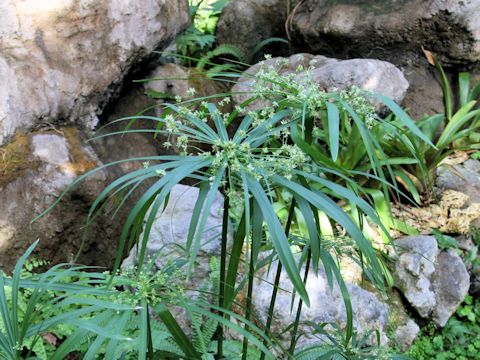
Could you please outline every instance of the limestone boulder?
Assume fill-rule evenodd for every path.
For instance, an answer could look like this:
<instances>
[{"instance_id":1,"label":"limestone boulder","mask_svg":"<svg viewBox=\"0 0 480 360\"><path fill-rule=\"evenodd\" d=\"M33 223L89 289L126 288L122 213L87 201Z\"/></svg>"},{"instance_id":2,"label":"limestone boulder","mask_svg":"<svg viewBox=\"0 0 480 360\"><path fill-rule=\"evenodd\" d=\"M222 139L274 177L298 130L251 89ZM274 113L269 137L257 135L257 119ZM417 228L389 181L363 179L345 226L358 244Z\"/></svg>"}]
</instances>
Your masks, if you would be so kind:
<instances>
[{"instance_id":1,"label":"limestone boulder","mask_svg":"<svg viewBox=\"0 0 480 360\"><path fill-rule=\"evenodd\" d=\"M329 287L325 272L322 267L316 276L311 269L306 285L310 300L310 307L303 306L301 315L299 332L304 334L297 343L298 348L321 343L325 340L312 333L312 328L303 322L313 322L319 325L323 323L335 323L341 328L345 328L347 319L345 308L341 292L338 286ZM361 336L371 330L379 330L383 345L388 341L385 334L389 316L389 309L387 305L378 299L377 295L366 290L355 284L351 283L346 285L350 294L354 315L354 326ZM297 295L292 305L292 299L293 287L284 269L282 269L271 330L278 337L287 344L290 342L289 332L284 330L294 322L299 300ZM255 318L261 325L265 324L272 294L272 290L278 264L274 263L269 269L256 278L254 285L253 308L255 312Z\"/></svg>"},{"instance_id":2,"label":"limestone boulder","mask_svg":"<svg viewBox=\"0 0 480 360\"><path fill-rule=\"evenodd\" d=\"M148 0L139 2L132 0L97 1L87 0L59 0L43 1L29 0L21 1L7 0L0 3L0 77L2 81L0 88L0 145L15 133L15 129L29 129L68 123L91 129L98 121L97 116L119 88L126 74L154 50L168 45L178 32L188 25L188 3L182 0Z\"/></svg>"},{"instance_id":3,"label":"limestone boulder","mask_svg":"<svg viewBox=\"0 0 480 360\"><path fill-rule=\"evenodd\" d=\"M149 259L154 259L155 266L159 269L165 266L168 259L183 258L188 258L191 253L185 253L190 224L195 205L199 195L199 188L190 186L178 184L173 187L167 204L163 210L157 213L146 245L146 254ZM198 265L191 279L192 283L198 283L208 278L210 257L220 256L223 209L223 195L218 193L212 205L208 211L208 218L201 239L196 261ZM138 265L138 257L137 250L135 247L124 261L123 267L134 266Z\"/></svg>"},{"instance_id":4,"label":"limestone boulder","mask_svg":"<svg viewBox=\"0 0 480 360\"><path fill-rule=\"evenodd\" d=\"M396 102L401 103L405 96L409 85L402 72L395 66L388 62L372 59L353 59L335 62L331 62L314 70L312 75L315 82L328 91L336 89L347 89L353 86L358 86L364 90L387 96ZM382 109L381 102L375 101L376 109Z\"/></svg>"},{"instance_id":5,"label":"limestone boulder","mask_svg":"<svg viewBox=\"0 0 480 360\"><path fill-rule=\"evenodd\" d=\"M194 208L199 195L199 188L190 186L178 184L173 187L169 197L168 203L163 210L157 213L146 245L146 263L153 262L153 271L161 271L172 265L176 267L176 261L184 262L189 260L191 253L187 251L187 238ZM204 292L213 292L216 284L212 284L212 271L211 262L212 258L219 259L221 251L221 239L224 197L218 192L212 205L208 211L208 216L195 261L195 265L191 277L186 277L188 265L179 268L183 275L175 278L185 291L185 295L192 298L198 298L203 287ZM191 318L184 308L176 306L171 308L176 319L182 326L189 335L192 328ZM139 262L138 250L136 245L130 252L128 257L122 262L122 267L126 272L130 268L138 266ZM209 301L215 301L211 296Z\"/></svg>"}]
</instances>

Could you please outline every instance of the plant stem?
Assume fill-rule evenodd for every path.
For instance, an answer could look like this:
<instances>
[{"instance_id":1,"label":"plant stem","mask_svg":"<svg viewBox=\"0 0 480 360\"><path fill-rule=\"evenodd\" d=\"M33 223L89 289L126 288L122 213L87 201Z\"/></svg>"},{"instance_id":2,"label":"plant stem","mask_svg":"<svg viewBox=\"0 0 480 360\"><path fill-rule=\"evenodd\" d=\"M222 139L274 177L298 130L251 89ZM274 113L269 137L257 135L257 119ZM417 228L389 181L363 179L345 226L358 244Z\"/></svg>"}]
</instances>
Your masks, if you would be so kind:
<instances>
[{"instance_id":1,"label":"plant stem","mask_svg":"<svg viewBox=\"0 0 480 360\"><path fill-rule=\"evenodd\" d=\"M153 360L154 359L154 355L152 337L151 327L150 318L149 308L148 303L146 308L147 314L147 324L148 328L147 329L147 333L148 337L147 338L148 350L147 357L149 360Z\"/></svg>"},{"instance_id":2,"label":"plant stem","mask_svg":"<svg viewBox=\"0 0 480 360\"><path fill-rule=\"evenodd\" d=\"M226 275L226 265L227 249L228 233L229 211L229 199L228 195L230 186L229 181L227 175L227 183L225 186L225 195L223 215L221 242L220 274L219 285L219 307L224 308L225 283ZM221 359L223 356L223 339L224 335L223 330L223 326L221 323L219 326L219 334L217 346L217 359ZM225 316L222 312L221 317Z\"/></svg>"},{"instance_id":3,"label":"plant stem","mask_svg":"<svg viewBox=\"0 0 480 360\"><path fill-rule=\"evenodd\" d=\"M303 303L302 299L300 297L295 320L294 325L294 327L292 333L291 341L289 351L289 355L293 357L294 352L296 344L296 340L298 329L301 314ZM310 266L311 256L311 252L309 249L308 252L305 271L304 276L304 280L303 282L305 286L307 281Z\"/></svg>"},{"instance_id":4,"label":"plant stem","mask_svg":"<svg viewBox=\"0 0 480 360\"><path fill-rule=\"evenodd\" d=\"M254 274L255 268L254 270L253 255L253 246L251 246L250 253L250 258L249 269L248 280L247 301L246 305L245 316L246 320L250 320L252 303L253 284L254 278ZM242 360L247 360L248 346L248 338L244 336L243 343L242 356ZM245 330L247 331L249 330L248 325L245 325Z\"/></svg>"},{"instance_id":5,"label":"plant stem","mask_svg":"<svg viewBox=\"0 0 480 360\"><path fill-rule=\"evenodd\" d=\"M280 278L282 270L282 265L280 261L278 262L277 270L273 287L272 296L268 312L266 325L265 328L265 336L266 340L269 337L271 325L273 319L273 315L275 304L277 294L279 286ZM295 199L292 199L292 203L291 203L288 217L287 222L285 228L285 234L288 238L290 230L291 225L293 218L295 206ZM261 353L260 360L265 360L265 353ZM268 341L264 340L264 345L267 346L267 342Z\"/></svg>"}]
</instances>

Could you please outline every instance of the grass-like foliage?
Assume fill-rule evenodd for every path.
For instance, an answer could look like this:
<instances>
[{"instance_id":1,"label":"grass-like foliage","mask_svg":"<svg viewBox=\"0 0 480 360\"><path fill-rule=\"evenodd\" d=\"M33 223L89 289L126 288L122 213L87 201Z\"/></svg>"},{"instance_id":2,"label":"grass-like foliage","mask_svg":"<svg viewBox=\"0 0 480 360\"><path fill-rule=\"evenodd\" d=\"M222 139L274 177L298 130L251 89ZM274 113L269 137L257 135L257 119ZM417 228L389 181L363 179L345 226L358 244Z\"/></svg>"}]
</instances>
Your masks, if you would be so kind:
<instances>
[{"instance_id":1,"label":"grass-like foliage","mask_svg":"<svg viewBox=\"0 0 480 360\"><path fill-rule=\"evenodd\" d=\"M40 359L44 360L63 359L70 355L77 355L83 359L128 359L165 358L212 359L212 336L216 329L216 324L226 320L211 312L207 297L201 294L196 301L186 297L183 292L181 262L173 261L160 271L152 272L149 265L139 272L124 272L115 274L95 272L95 268L82 266L58 265L41 274L33 274L27 258L35 248L36 242L27 251L18 262L10 278L0 272L0 359ZM193 342L186 336L168 309L166 305L183 307L191 317L194 337ZM261 335L253 336L259 331L253 324L249 324L252 333L247 333L236 324L234 328L248 338L261 349ZM218 285L218 266L213 262L212 279L205 284L203 291ZM235 354L242 345L237 341L227 341L226 346L226 357ZM241 316L230 314L239 323L245 322ZM148 312L154 312L158 315L151 319ZM253 353L252 347L248 352Z\"/></svg>"},{"instance_id":2,"label":"grass-like foliage","mask_svg":"<svg viewBox=\"0 0 480 360\"><path fill-rule=\"evenodd\" d=\"M416 123L421 130L435 146L435 149L420 140L408 129L397 120L392 121L392 125L404 134L401 138L393 139L389 137L382 144L391 156L403 156L410 146L414 148L418 162L411 164L398 164L396 173L407 189L413 194L418 197L417 191L429 198L433 195L432 186L436 169L445 158L456 151L474 151L480 149L480 138L479 134L480 122L480 110L479 106L480 94L480 83L471 85L470 74L464 71L458 74L458 91L454 92L450 83L441 65L432 54L427 52L431 64L435 65L440 76L443 89L445 106L445 113L428 116ZM459 96L455 102L456 92Z\"/></svg>"}]
</instances>

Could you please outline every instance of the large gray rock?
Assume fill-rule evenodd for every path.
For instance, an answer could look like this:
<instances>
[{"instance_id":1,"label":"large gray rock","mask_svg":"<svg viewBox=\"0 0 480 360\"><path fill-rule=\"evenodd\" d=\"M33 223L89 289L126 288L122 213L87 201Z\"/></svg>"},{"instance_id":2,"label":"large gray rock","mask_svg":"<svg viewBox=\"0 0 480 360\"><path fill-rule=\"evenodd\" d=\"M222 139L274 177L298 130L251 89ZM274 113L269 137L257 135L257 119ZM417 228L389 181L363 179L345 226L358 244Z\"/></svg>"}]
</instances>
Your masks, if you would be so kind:
<instances>
[{"instance_id":1,"label":"large gray rock","mask_svg":"<svg viewBox=\"0 0 480 360\"><path fill-rule=\"evenodd\" d=\"M311 52L338 56L343 58L360 57L373 57L387 60L397 64L414 60L421 55L421 46L425 47L440 55L445 62L456 63L474 63L480 61L480 5L478 0L439 0L389 0L383 1L369 0L358 2L342 0L303 0L297 8L292 22L294 40L297 45L308 48Z\"/></svg>"},{"instance_id":2,"label":"large gray rock","mask_svg":"<svg viewBox=\"0 0 480 360\"><path fill-rule=\"evenodd\" d=\"M310 321L317 323L335 323L344 329L346 325L346 312L342 296L337 284L331 290L328 284L325 272L322 267L316 276L311 269L306 285L310 300L310 307L303 306L302 313L300 318L301 322ZM354 326L361 335L375 329L380 331L382 343L387 341L385 333L389 315L388 306L378 300L374 294L354 284L347 284L354 313ZM297 295L291 307L293 289L292 285L284 269L282 269L272 325L271 331L283 341L290 342L289 332L285 333L285 329L294 322L299 299ZM254 284L253 306L257 320L261 325L265 324L272 293L273 285L278 264L274 263L268 272L264 272L263 275L258 276ZM306 334L297 342L297 347L301 348L308 345L317 344L323 340L312 334L310 326L300 324L300 332Z\"/></svg>"},{"instance_id":3,"label":"large gray rock","mask_svg":"<svg viewBox=\"0 0 480 360\"><path fill-rule=\"evenodd\" d=\"M6 0L0 3L0 77L2 81L0 88L0 145L19 128L25 129L44 126L50 123L75 123L89 128L97 123L97 116L133 66L150 54L153 49L168 45L177 33L188 25L188 2L181 0L148 0L140 2L131 0L95 1L90 0L44 1L29 0L23 1Z\"/></svg>"},{"instance_id":4,"label":"large gray rock","mask_svg":"<svg viewBox=\"0 0 480 360\"><path fill-rule=\"evenodd\" d=\"M465 266L460 256L456 253L454 249L450 249L440 253L437 259L436 271L433 276L433 288L435 289L437 305L433 311L433 320L441 326L445 325L449 318L456 310L458 306L462 303L470 288L470 278Z\"/></svg>"},{"instance_id":5,"label":"large gray rock","mask_svg":"<svg viewBox=\"0 0 480 360\"><path fill-rule=\"evenodd\" d=\"M312 71L313 80L328 91L336 89L347 89L353 86L358 86L364 90L387 96L396 102L401 103L406 94L409 84L400 70L392 64L387 62L373 59L354 59L329 63ZM375 102L376 108L381 108L380 102Z\"/></svg>"},{"instance_id":6,"label":"large gray rock","mask_svg":"<svg viewBox=\"0 0 480 360\"><path fill-rule=\"evenodd\" d=\"M409 85L401 71L393 65L387 62L371 59L338 60L322 56L314 56L310 54L296 54L286 58L278 57L262 61L247 69L244 74L232 89L234 102L240 104L250 98L252 90L256 81L255 75L262 70L268 71L272 67L281 75L296 74L295 81L301 84L307 76L326 91L331 91L347 89L356 86L369 91L387 96L399 103L403 100ZM266 105L266 101L257 101L249 104L248 109L261 109ZM383 107L379 102L374 102L378 111ZM313 70L307 72L303 71L311 66Z\"/></svg>"},{"instance_id":7,"label":"large gray rock","mask_svg":"<svg viewBox=\"0 0 480 360\"><path fill-rule=\"evenodd\" d=\"M471 159L461 164L450 166L440 166L437 170L436 185L442 192L446 190L453 190L461 192L469 196L471 202L480 203L480 161Z\"/></svg>"},{"instance_id":8,"label":"large gray rock","mask_svg":"<svg viewBox=\"0 0 480 360\"><path fill-rule=\"evenodd\" d=\"M399 256L396 262L394 274L398 286L411 305L418 311L419 315L425 318L431 318L440 326L444 326L449 318L463 301L468 292L470 284L469 276L465 266L458 254L451 249L447 251L440 251L434 236L409 236L396 240L396 244Z\"/></svg>"},{"instance_id":9,"label":"large gray rock","mask_svg":"<svg viewBox=\"0 0 480 360\"><path fill-rule=\"evenodd\" d=\"M296 73L299 67L307 68L312 65L317 68L332 62L337 62L337 60L324 57L325 56L315 56L310 54L302 53L293 55L287 58L279 57L270 58L259 62L247 69L237 81L237 83L232 87L233 99L235 104L240 104L251 98L251 94L256 80L257 73L262 70L267 70L271 68L275 69L280 75L286 75ZM249 110L258 110L263 108L268 105L268 102L264 100L257 100L245 107Z\"/></svg>"}]
</instances>

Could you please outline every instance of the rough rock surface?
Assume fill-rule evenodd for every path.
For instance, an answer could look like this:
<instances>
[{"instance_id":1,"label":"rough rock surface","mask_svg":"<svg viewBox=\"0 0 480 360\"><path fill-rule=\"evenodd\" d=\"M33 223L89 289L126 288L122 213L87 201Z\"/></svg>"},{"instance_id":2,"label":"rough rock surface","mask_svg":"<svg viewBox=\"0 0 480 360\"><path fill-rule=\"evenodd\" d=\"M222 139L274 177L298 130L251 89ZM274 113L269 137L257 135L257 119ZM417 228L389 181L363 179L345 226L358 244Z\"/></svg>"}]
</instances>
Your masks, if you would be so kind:
<instances>
[{"instance_id":1,"label":"rough rock surface","mask_svg":"<svg viewBox=\"0 0 480 360\"><path fill-rule=\"evenodd\" d=\"M409 236L396 240L396 245L399 253L399 257L395 265L395 270L394 274L397 280L397 284L411 305L418 311L419 315L425 318L431 318L440 326L444 326L449 318L463 301L468 292L470 284L469 276L465 266L458 254L451 249L447 251L440 251L434 236Z\"/></svg>"},{"instance_id":2,"label":"rough rock surface","mask_svg":"<svg viewBox=\"0 0 480 360\"><path fill-rule=\"evenodd\" d=\"M347 89L355 85L365 90L384 95L390 98L396 102L401 103L409 86L409 84L400 70L392 64L384 61L369 59L353 59L330 63L318 68L313 71L313 78L320 86L328 91L335 89ZM380 102L375 103L377 109L381 107Z\"/></svg>"},{"instance_id":3,"label":"rough rock surface","mask_svg":"<svg viewBox=\"0 0 480 360\"><path fill-rule=\"evenodd\" d=\"M233 44L240 47L244 52L247 57L251 56L254 49L260 42L268 38L275 37L285 37L285 23L287 16L287 3L283 0L234 0L229 2L223 10L218 22L217 31L217 41L221 44ZM265 48L270 53L279 48L279 43L275 43L274 46ZM281 47L285 48L284 43Z\"/></svg>"},{"instance_id":4,"label":"rough rock surface","mask_svg":"<svg viewBox=\"0 0 480 360\"><path fill-rule=\"evenodd\" d=\"M411 64L401 68L406 78L410 85L406 95L402 103L403 108L407 110L412 119L419 120L427 116L439 113L444 113L445 109L443 92L441 84L436 75L436 69L427 63L426 59L422 59L419 64Z\"/></svg>"},{"instance_id":5,"label":"rough rock surface","mask_svg":"<svg viewBox=\"0 0 480 360\"><path fill-rule=\"evenodd\" d=\"M301 47L307 46L310 51L327 55L334 55L342 58L361 57L373 57L383 59L397 64L421 56L421 46L438 53L444 62L457 63L474 63L480 61L480 6L477 0L460 1L456 0L388 0L384 1L368 0L356 2L341 0L303 0L296 9L292 23L294 41Z\"/></svg>"},{"instance_id":6,"label":"rough rock surface","mask_svg":"<svg viewBox=\"0 0 480 360\"><path fill-rule=\"evenodd\" d=\"M390 63L372 59L364 59L340 60L308 54L296 54L286 58L272 58L258 63L246 70L245 74L232 89L232 93L237 93L233 97L236 104L241 104L251 96L246 92L251 91L255 80L254 75L259 72L262 68L266 70L270 67L274 68L281 74L297 73L296 79L300 82L307 74L303 71L296 71L298 67L308 68L312 64L311 76L319 86L327 91L346 89L355 85L365 90L388 96L398 103L402 101L409 86L407 81L400 70ZM249 105L249 109L260 109L265 106L265 102L259 101ZM379 110L382 106L377 101L376 106Z\"/></svg>"},{"instance_id":7,"label":"rough rock surface","mask_svg":"<svg viewBox=\"0 0 480 360\"><path fill-rule=\"evenodd\" d=\"M440 191L444 191L448 189L461 192L467 195L472 203L480 203L480 161L471 159L464 162L464 163L451 166L440 166L437 170L436 186L438 187Z\"/></svg>"},{"instance_id":8,"label":"rough rock surface","mask_svg":"<svg viewBox=\"0 0 480 360\"><path fill-rule=\"evenodd\" d=\"M309 294L311 305L310 307L303 306L301 317L301 321L312 321L318 324L326 322L335 323L341 327L346 327L346 313L341 293L337 285L330 289L324 270L320 269L317 277L312 271L307 280L306 287ZM388 321L389 313L388 306L379 301L375 295L354 284L347 285L350 294L354 313L354 327L362 334L371 330L376 329L380 330L382 343L387 342L385 332ZM274 316L271 331L285 341L290 341L289 333L284 333L285 328L294 322L299 299L297 295L293 308L291 304L293 287L284 269L280 278L279 292L277 294ZM253 309L260 324L265 323L271 298L272 290L276 272L277 264L271 266L270 270L257 278L254 285ZM301 337L297 345L299 348L321 342L322 339L312 334L308 325L300 325L300 332L307 334ZM294 311L290 312L291 307Z\"/></svg>"},{"instance_id":9,"label":"rough rock surface","mask_svg":"<svg viewBox=\"0 0 480 360\"><path fill-rule=\"evenodd\" d=\"M83 144L84 140L74 128L61 128L57 129L25 135L18 134L13 142L1 149L0 166L6 172L0 172L0 267L5 270L10 269L31 243L38 239L41 240L35 252L42 254L40 258L56 262L71 261L81 246L83 230L89 206L102 189L106 174L102 171L98 172L73 189L58 206L35 222L31 224L31 220L46 210L77 176L101 164L91 147ZM92 226L79 259L79 263L110 266L115 250L111 243L117 240L112 234L115 224L101 222ZM15 176L8 176L11 170Z\"/></svg>"},{"instance_id":10,"label":"rough rock surface","mask_svg":"<svg viewBox=\"0 0 480 360\"><path fill-rule=\"evenodd\" d=\"M188 23L188 11L187 2L182 0L148 0L140 2L132 0L97 1L85 0L59 0L39 1L33 0L19 1L7 0L0 3L0 76L2 83L0 90L0 145L19 128L23 130L47 125L51 123L57 124L69 122L88 127L96 124L98 114L132 67L158 47L166 46Z\"/></svg>"},{"instance_id":11,"label":"rough rock surface","mask_svg":"<svg viewBox=\"0 0 480 360\"><path fill-rule=\"evenodd\" d=\"M399 347L401 351L406 351L413 343L417 336L420 331L419 326L412 320L410 318L406 324L397 328L395 332L395 342Z\"/></svg>"},{"instance_id":12,"label":"rough rock surface","mask_svg":"<svg viewBox=\"0 0 480 360\"><path fill-rule=\"evenodd\" d=\"M433 229L437 229L443 233L452 234L468 234L471 226L480 216L480 203L472 203L468 195L452 190L445 190L441 195L439 203L424 207L405 206L401 208L393 206L392 213L398 218L403 221L408 225L412 226L423 234L430 234Z\"/></svg>"}]
</instances>

